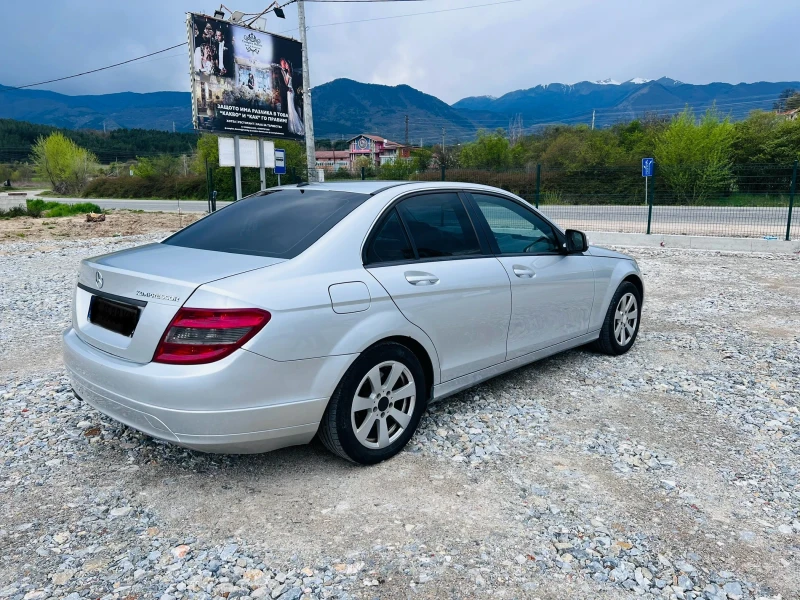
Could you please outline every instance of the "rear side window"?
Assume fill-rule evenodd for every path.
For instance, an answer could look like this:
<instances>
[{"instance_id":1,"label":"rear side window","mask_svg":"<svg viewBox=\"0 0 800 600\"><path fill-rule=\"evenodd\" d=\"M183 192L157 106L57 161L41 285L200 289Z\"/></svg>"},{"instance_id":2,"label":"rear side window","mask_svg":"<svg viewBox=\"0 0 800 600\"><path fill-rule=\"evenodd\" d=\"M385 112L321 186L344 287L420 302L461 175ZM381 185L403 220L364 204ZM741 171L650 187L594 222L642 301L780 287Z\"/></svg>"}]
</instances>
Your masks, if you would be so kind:
<instances>
[{"instance_id":1,"label":"rear side window","mask_svg":"<svg viewBox=\"0 0 800 600\"><path fill-rule=\"evenodd\" d=\"M240 200L178 232L162 242L171 245L213 251L291 259L309 247L353 210L369 198L367 194L299 188L290 188L266 192Z\"/></svg>"},{"instance_id":2,"label":"rear side window","mask_svg":"<svg viewBox=\"0 0 800 600\"><path fill-rule=\"evenodd\" d=\"M414 253L396 210L392 210L388 217L377 230L369 245L366 255L366 262L369 264L414 259Z\"/></svg>"},{"instance_id":3,"label":"rear side window","mask_svg":"<svg viewBox=\"0 0 800 600\"><path fill-rule=\"evenodd\" d=\"M472 255L481 253L479 242L467 212L457 194L449 192L445 193L424 194L406 199L398 204L398 209L407 227L420 259Z\"/></svg>"}]
</instances>

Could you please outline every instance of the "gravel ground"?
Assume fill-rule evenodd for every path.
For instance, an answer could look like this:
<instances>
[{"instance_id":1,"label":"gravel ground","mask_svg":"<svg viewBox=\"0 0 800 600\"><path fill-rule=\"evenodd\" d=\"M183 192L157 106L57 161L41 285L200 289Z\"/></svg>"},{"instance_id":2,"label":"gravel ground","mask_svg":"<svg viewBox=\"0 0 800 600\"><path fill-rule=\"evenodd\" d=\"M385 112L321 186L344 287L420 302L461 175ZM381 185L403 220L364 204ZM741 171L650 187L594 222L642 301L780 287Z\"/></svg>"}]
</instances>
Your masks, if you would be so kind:
<instances>
[{"instance_id":1,"label":"gravel ground","mask_svg":"<svg viewBox=\"0 0 800 600\"><path fill-rule=\"evenodd\" d=\"M355 467L327 454L318 443L257 456L211 456L160 443L107 419L72 397L60 363L59 333L69 321L69 300L79 259L159 238L154 236L52 242L48 248L22 241L0 246L0 598L32 600L43 598L230 598L634 598L799 598L800 562L800 257L649 249L630 249L645 273L647 292L642 330L632 352L612 359L583 350L571 351L498 378L432 406L407 450L393 460L370 468Z\"/></svg>"}]
</instances>

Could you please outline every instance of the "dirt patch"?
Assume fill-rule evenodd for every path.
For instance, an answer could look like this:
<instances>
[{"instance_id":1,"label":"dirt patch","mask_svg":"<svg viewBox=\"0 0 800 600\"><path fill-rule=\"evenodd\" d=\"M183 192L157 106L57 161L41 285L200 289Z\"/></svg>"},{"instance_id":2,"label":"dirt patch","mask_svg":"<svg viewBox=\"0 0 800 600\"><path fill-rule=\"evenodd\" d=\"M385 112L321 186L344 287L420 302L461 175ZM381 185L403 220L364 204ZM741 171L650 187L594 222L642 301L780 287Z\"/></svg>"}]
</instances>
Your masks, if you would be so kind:
<instances>
[{"instance_id":1,"label":"dirt patch","mask_svg":"<svg viewBox=\"0 0 800 600\"><path fill-rule=\"evenodd\" d=\"M196 221L204 215L200 213L170 213L121 210L113 210L108 213L104 222L91 223L86 221L85 215L54 218L37 218L23 217L0 220L0 241L26 241L80 239L137 235L158 232L172 232Z\"/></svg>"}]
</instances>

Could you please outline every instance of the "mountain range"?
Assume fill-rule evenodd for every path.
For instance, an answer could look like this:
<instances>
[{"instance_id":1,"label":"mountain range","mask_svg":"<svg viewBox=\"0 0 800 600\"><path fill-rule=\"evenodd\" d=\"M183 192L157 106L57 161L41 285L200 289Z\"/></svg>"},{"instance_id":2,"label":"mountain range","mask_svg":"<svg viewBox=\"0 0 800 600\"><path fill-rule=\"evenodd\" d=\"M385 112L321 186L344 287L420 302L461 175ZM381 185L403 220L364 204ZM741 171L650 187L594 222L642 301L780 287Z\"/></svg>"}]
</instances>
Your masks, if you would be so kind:
<instances>
[{"instance_id":1,"label":"mountain range","mask_svg":"<svg viewBox=\"0 0 800 600\"><path fill-rule=\"evenodd\" d=\"M499 97L477 96L464 98L451 105L407 85L389 86L363 83L347 79L338 79L313 88L315 133L317 138L347 138L363 132L374 133L400 141L404 139L407 116L410 142L432 143L441 138L443 127L448 140L473 138L478 129L507 128L512 120L526 132L546 124L562 123L571 124L595 122L595 126L602 127L649 113L674 114L689 105L699 112L715 103L721 112L736 119L745 117L753 108L770 109L780 93L787 88L800 89L800 82L715 83L695 85L664 77L657 80L637 78L620 83L609 79L571 84L554 83L510 92ZM187 131L192 130L190 94L186 92L123 93L71 96L43 90L21 90L0 85L0 117L76 129L97 129L136 128Z\"/></svg>"}]
</instances>

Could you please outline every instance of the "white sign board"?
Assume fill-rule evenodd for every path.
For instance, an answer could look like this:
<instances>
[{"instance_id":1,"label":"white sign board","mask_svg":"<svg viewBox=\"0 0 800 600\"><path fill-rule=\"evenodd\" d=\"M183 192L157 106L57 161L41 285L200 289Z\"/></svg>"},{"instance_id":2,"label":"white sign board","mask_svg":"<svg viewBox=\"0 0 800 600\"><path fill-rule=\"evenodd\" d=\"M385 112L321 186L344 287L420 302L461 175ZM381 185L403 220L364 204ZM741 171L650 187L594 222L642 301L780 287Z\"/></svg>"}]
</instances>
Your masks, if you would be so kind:
<instances>
[{"instance_id":1,"label":"white sign board","mask_svg":"<svg viewBox=\"0 0 800 600\"><path fill-rule=\"evenodd\" d=\"M263 147L264 161L264 166L269 169L273 169L275 165L275 151L274 142L266 140L260 140Z\"/></svg>"},{"instance_id":2,"label":"white sign board","mask_svg":"<svg viewBox=\"0 0 800 600\"><path fill-rule=\"evenodd\" d=\"M259 167L258 146L258 140L240 138L239 143L240 167ZM232 137L228 137L218 136L219 166L230 167L235 167L234 140Z\"/></svg>"}]
</instances>

